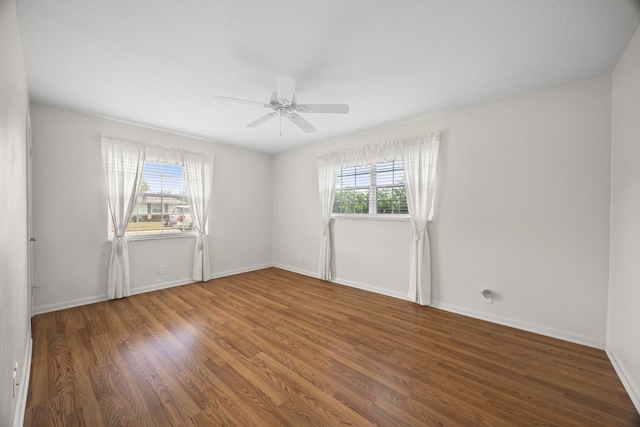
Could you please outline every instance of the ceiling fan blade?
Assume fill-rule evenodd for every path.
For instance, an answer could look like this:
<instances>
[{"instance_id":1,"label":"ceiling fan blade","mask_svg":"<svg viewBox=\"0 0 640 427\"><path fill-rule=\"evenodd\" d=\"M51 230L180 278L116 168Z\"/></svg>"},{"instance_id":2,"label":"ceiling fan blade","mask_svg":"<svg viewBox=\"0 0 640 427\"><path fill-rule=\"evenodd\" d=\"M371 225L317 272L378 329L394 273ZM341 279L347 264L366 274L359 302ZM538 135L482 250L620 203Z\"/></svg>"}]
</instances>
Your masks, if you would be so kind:
<instances>
[{"instance_id":1,"label":"ceiling fan blade","mask_svg":"<svg viewBox=\"0 0 640 427\"><path fill-rule=\"evenodd\" d=\"M223 96L214 96L222 100L235 102L242 103L259 106L271 108L272 107L268 104L262 102L249 100L242 99Z\"/></svg>"},{"instance_id":2,"label":"ceiling fan blade","mask_svg":"<svg viewBox=\"0 0 640 427\"><path fill-rule=\"evenodd\" d=\"M345 104L299 104L295 106L295 110L302 113L328 113L345 114L349 112L349 106Z\"/></svg>"},{"instance_id":3,"label":"ceiling fan blade","mask_svg":"<svg viewBox=\"0 0 640 427\"><path fill-rule=\"evenodd\" d=\"M296 82L295 80L289 77L283 76L277 76L277 100L285 104L290 104L292 103L295 90Z\"/></svg>"},{"instance_id":4,"label":"ceiling fan blade","mask_svg":"<svg viewBox=\"0 0 640 427\"><path fill-rule=\"evenodd\" d=\"M308 121L298 114L294 112L295 113L289 113L286 117L306 133L312 133L316 130Z\"/></svg>"},{"instance_id":5,"label":"ceiling fan blade","mask_svg":"<svg viewBox=\"0 0 640 427\"><path fill-rule=\"evenodd\" d=\"M246 127L255 127L271 119L277 115L277 112L273 112L261 117L254 121L246 125Z\"/></svg>"}]
</instances>

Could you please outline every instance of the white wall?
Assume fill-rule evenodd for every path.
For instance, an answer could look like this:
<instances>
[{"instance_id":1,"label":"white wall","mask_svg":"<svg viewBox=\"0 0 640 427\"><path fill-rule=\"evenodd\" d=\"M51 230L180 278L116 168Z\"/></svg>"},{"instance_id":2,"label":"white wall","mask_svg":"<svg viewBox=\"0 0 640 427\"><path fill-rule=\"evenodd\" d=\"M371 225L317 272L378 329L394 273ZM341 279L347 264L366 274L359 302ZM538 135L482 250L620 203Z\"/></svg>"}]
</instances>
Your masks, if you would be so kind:
<instances>
[{"instance_id":1,"label":"white wall","mask_svg":"<svg viewBox=\"0 0 640 427\"><path fill-rule=\"evenodd\" d=\"M273 220L274 264L317 277L321 227L317 195L316 158L324 153L348 147L378 143L388 139L430 131L442 131L438 196L435 221L429 225L432 248L434 306L597 347L604 348L608 273L609 236L611 76L597 78L460 111L424 118L331 140L317 145L277 155L274 159L274 209ZM408 222L336 220L334 224L335 267L336 281L390 295L404 298L408 290L408 260L410 231ZM487 287L499 295L495 304L482 303L480 291Z\"/></svg>"},{"instance_id":2,"label":"white wall","mask_svg":"<svg viewBox=\"0 0 640 427\"><path fill-rule=\"evenodd\" d=\"M0 426L11 426L20 419L20 408L24 409L26 394L26 380L29 368L30 346L29 293L27 279L27 251L26 132L28 95L24 60L16 17L15 2L11 0L0 0L0 219L0 303ZM20 383L17 396L13 395L12 377L14 361L18 362L18 376Z\"/></svg>"},{"instance_id":3,"label":"white wall","mask_svg":"<svg viewBox=\"0 0 640 427\"><path fill-rule=\"evenodd\" d=\"M640 210L640 30L637 30L616 67L613 73L612 155L611 242L611 259L608 320L607 350L637 408L640 412Z\"/></svg>"},{"instance_id":4,"label":"white wall","mask_svg":"<svg viewBox=\"0 0 640 427\"><path fill-rule=\"evenodd\" d=\"M34 159L34 227L37 238L35 253L35 281L40 288L34 296L34 312L38 313L105 299L107 270L111 244L107 240L107 225L106 188L101 157L100 134L113 135L170 147L178 147L193 151L214 153L215 157L213 194L209 224L209 239L213 276L217 277L271 265L271 214L272 210L271 171L271 156L215 143L33 103L32 108ZM157 288L190 282L195 237L129 242L132 294ZM159 264L166 264L166 274L158 275Z\"/></svg>"}]
</instances>

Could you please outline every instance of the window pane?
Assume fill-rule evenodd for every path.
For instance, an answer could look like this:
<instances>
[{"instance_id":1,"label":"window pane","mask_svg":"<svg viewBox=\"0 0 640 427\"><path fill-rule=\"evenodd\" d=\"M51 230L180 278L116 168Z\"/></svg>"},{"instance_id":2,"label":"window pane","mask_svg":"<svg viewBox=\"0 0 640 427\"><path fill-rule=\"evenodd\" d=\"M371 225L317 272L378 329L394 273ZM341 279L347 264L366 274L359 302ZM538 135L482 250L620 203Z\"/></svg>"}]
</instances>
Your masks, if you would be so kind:
<instances>
[{"instance_id":1,"label":"window pane","mask_svg":"<svg viewBox=\"0 0 640 427\"><path fill-rule=\"evenodd\" d=\"M371 177L370 179L370 174L368 171L366 174L362 174L356 175L356 184L355 182L356 187L367 187L370 185Z\"/></svg>"},{"instance_id":2,"label":"window pane","mask_svg":"<svg viewBox=\"0 0 640 427\"><path fill-rule=\"evenodd\" d=\"M376 164L376 186L391 185L403 183L403 166L401 160L395 160L397 161L384 162Z\"/></svg>"},{"instance_id":3,"label":"window pane","mask_svg":"<svg viewBox=\"0 0 640 427\"><path fill-rule=\"evenodd\" d=\"M182 175L182 167L179 165L154 162L145 162L137 203L133 210L132 217L127 227L127 234L134 235L177 233L191 224L190 215L187 217L183 216L180 222L172 220L172 214L177 206L183 207L188 205L185 186Z\"/></svg>"},{"instance_id":4,"label":"window pane","mask_svg":"<svg viewBox=\"0 0 640 427\"><path fill-rule=\"evenodd\" d=\"M354 213L369 214L369 189L364 190L355 190L354 199L352 204L352 208Z\"/></svg>"},{"instance_id":5,"label":"window pane","mask_svg":"<svg viewBox=\"0 0 640 427\"><path fill-rule=\"evenodd\" d=\"M334 202L333 213L369 213L369 189L342 189L336 191Z\"/></svg>"},{"instance_id":6,"label":"window pane","mask_svg":"<svg viewBox=\"0 0 640 427\"><path fill-rule=\"evenodd\" d=\"M393 184L393 171L389 170L391 171L378 172L376 176L376 184L377 186L384 185L388 185Z\"/></svg>"},{"instance_id":7,"label":"window pane","mask_svg":"<svg viewBox=\"0 0 640 427\"><path fill-rule=\"evenodd\" d=\"M376 196L377 209L376 210L378 214L408 214L408 210L406 198L406 189L404 186L398 187L382 187L377 189Z\"/></svg>"},{"instance_id":8,"label":"window pane","mask_svg":"<svg viewBox=\"0 0 640 427\"><path fill-rule=\"evenodd\" d=\"M355 168L356 174L369 174L370 172L370 167L367 165L363 166L360 166Z\"/></svg>"},{"instance_id":9,"label":"window pane","mask_svg":"<svg viewBox=\"0 0 640 427\"><path fill-rule=\"evenodd\" d=\"M355 175L342 175L341 179L340 180L340 187L346 188L347 187L354 187L356 182L356 180Z\"/></svg>"},{"instance_id":10,"label":"window pane","mask_svg":"<svg viewBox=\"0 0 640 427\"><path fill-rule=\"evenodd\" d=\"M407 214L406 190L404 186L404 175L402 161L397 160L377 163L374 170L372 165L343 168L338 172L336 187L336 195L334 201L333 213L348 214L369 213L369 205L373 204L372 211L381 214ZM375 176L374 182L371 181Z\"/></svg>"},{"instance_id":11,"label":"window pane","mask_svg":"<svg viewBox=\"0 0 640 427\"><path fill-rule=\"evenodd\" d=\"M337 188L358 187L369 187L370 183L370 168L367 166L363 167L356 167L342 168L339 173L337 179Z\"/></svg>"},{"instance_id":12,"label":"window pane","mask_svg":"<svg viewBox=\"0 0 640 427\"><path fill-rule=\"evenodd\" d=\"M394 162L392 161L388 162L382 162L377 164L376 167L377 171L380 172L386 171L393 170L393 168Z\"/></svg>"},{"instance_id":13,"label":"window pane","mask_svg":"<svg viewBox=\"0 0 640 427\"><path fill-rule=\"evenodd\" d=\"M397 184L404 183L404 172L402 166L402 164L400 168L401 169L398 169L394 170L394 184Z\"/></svg>"}]
</instances>

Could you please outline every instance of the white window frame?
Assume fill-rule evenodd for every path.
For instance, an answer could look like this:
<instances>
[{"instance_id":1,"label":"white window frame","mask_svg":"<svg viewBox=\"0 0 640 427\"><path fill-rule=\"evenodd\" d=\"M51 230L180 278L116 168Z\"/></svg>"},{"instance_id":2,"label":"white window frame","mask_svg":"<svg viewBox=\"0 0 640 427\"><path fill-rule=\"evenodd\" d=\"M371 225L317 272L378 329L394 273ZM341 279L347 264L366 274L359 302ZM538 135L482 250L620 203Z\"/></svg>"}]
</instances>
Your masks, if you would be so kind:
<instances>
[{"instance_id":1,"label":"white window frame","mask_svg":"<svg viewBox=\"0 0 640 427\"><path fill-rule=\"evenodd\" d=\"M401 162L400 158L394 160L377 162L354 167L352 166L341 168L337 171L338 176L336 180L336 196L340 189L340 176L343 170L349 169L369 167L369 177L370 175L368 190L368 213L339 213L333 212L331 217L335 219L346 220L374 220L409 221L409 213L377 213L377 190L380 188L388 188L399 187L398 183L385 184L377 185L377 167L379 164L393 162ZM355 190L366 188L363 186L346 187ZM401 185L406 187L404 181ZM334 207L335 205L335 197L334 199Z\"/></svg>"}]
</instances>

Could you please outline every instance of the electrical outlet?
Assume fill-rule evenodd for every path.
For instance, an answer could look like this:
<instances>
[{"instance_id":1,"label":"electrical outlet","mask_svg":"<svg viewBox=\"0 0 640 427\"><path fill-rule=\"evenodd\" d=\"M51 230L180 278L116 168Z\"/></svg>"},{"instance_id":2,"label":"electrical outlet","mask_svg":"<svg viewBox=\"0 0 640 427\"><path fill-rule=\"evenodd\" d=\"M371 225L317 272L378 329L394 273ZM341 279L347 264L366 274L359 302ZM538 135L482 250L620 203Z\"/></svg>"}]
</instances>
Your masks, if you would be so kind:
<instances>
[{"instance_id":1,"label":"electrical outlet","mask_svg":"<svg viewBox=\"0 0 640 427\"><path fill-rule=\"evenodd\" d=\"M487 289L486 289L482 291L482 300L483 302L492 304L493 302L493 296L494 298L493 292Z\"/></svg>"},{"instance_id":2,"label":"electrical outlet","mask_svg":"<svg viewBox=\"0 0 640 427\"><path fill-rule=\"evenodd\" d=\"M159 265L158 270L158 274L161 275L165 274L166 272L166 266L164 265Z\"/></svg>"}]
</instances>

